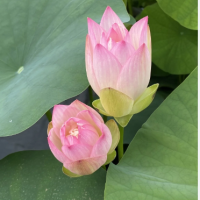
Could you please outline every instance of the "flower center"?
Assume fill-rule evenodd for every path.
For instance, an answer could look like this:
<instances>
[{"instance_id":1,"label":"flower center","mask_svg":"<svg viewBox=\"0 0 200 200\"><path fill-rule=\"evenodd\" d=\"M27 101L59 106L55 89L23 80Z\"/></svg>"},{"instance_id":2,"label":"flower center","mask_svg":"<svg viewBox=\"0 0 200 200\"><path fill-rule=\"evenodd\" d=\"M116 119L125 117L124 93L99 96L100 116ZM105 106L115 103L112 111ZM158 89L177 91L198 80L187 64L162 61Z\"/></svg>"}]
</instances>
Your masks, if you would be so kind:
<instances>
[{"instance_id":1,"label":"flower center","mask_svg":"<svg viewBox=\"0 0 200 200\"><path fill-rule=\"evenodd\" d=\"M74 136L78 138L78 134L79 134L78 128L75 128L69 131L70 135Z\"/></svg>"}]
</instances>

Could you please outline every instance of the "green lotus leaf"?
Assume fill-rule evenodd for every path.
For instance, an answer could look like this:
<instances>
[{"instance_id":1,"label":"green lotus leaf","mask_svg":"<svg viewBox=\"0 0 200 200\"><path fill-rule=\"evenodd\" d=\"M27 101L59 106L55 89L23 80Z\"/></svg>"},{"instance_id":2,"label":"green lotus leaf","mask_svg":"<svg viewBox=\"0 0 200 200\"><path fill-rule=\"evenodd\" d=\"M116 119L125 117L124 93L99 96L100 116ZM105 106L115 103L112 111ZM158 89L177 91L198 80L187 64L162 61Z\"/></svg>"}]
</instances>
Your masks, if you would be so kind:
<instances>
[{"instance_id":1,"label":"green lotus leaf","mask_svg":"<svg viewBox=\"0 0 200 200\"><path fill-rule=\"evenodd\" d=\"M83 0L61 0L57 1L53 0L1 0L0 3L0 92L0 119L1 123L0 130L0 136L9 136L23 131L32 125L48 110L56 104L79 94L88 87L88 83L84 64L85 62L85 40L87 32L87 16L99 23L105 9L109 5L119 16L123 22L128 21L129 17L121 0L103 0L99 1Z\"/></svg>"},{"instance_id":2,"label":"green lotus leaf","mask_svg":"<svg viewBox=\"0 0 200 200\"><path fill-rule=\"evenodd\" d=\"M198 178L197 173L197 126L197 69L195 69L178 88L174 90L150 117L147 121L137 133L118 165L110 164L107 174L105 193L105 200L114 200L133 199L142 200L146 199L157 200L165 199L166 200L197 200L197 190L198 192L197 182Z\"/></svg>"},{"instance_id":3,"label":"green lotus leaf","mask_svg":"<svg viewBox=\"0 0 200 200\"><path fill-rule=\"evenodd\" d=\"M23 200L27 199L34 200L76 199L77 200L89 199L102 200L104 195L104 191L106 174L105 170L101 168L97 171L91 175L86 176L82 176L78 178L71 178L62 173L62 163L58 162L53 155L50 150L45 150L41 151L25 151L12 154L0 160L0 175L1 179L0 184L0 194L1 200Z\"/></svg>"},{"instance_id":4,"label":"green lotus leaf","mask_svg":"<svg viewBox=\"0 0 200 200\"><path fill-rule=\"evenodd\" d=\"M130 18L130 20L128 22L124 23L124 24L129 31L130 29L136 21L134 17L133 19L133 16L129 14Z\"/></svg>"},{"instance_id":5,"label":"green lotus leaf","mask_svg":"<svg viewBox=\"0 0 200 200\"><path fill-rule=\"evenodd\" d=\"M159 89L156 93L155 97L153 101L146 109L141 112L134 115L132 117L130 121L126 127L125 126L124 133L124 142L125 144L129 144L132 140L137 132L147 120L150 116L159 106L165 99L169 94L170 94L171 90L161 90Z\"/></svg>"},{"instance_id":6,"label":"green lotus leaf","mask_svg":"<svg viewBox=\"0 0 200 200\"><path fill-rule=\"evenodd\" d=\"M161 9L167 14L182 25L183 26L189 29L199 30L198 29L198 9L197 0L169 0L171 1L165 0L157 0L158 3Z\"/></svg>"},{"instance_id":7,"label":"green lotus leaf","mask_svg":"<svg viewBox=\"0 0 200 200\"><path fill-rule=\"evenodd\" d=\"M156 66L163 70L163 71L167 72L171 74L189 74L194 70L197 65L197 31L188 29L182 26L162 11L162 10L157 3L153 4L153 5L145 7L141 14L136 18L139 19L145 16L149 16L149 25L151 33L152 43L152 59ZM169 3L170 5L171 0L170 1L165 0L161 0ZM177 0L172 0L173 2Z\"/></svg>"}]
</instances>

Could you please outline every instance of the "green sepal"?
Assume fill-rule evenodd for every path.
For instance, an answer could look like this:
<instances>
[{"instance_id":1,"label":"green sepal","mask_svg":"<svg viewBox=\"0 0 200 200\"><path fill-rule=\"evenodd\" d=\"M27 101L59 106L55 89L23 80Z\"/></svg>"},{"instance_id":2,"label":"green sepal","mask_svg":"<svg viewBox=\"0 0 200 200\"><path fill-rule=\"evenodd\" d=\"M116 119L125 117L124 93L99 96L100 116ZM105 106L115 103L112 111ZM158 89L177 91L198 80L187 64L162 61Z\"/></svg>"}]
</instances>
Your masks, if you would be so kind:
<instances>
[{"instance_id":1,"label":"green sepal","mask_svg":"<svg viewBox=\"0 0 200 200\"><path fill-rule=\"evenodd\" d=\"M119 142L120 138L120 132L118 126L115 121L115 120L112 119L108 121L107 120L106 125L109 129L111 133L112 137L112 144L108 153L109 154L113 152L117 146Z\"/></svg>"},{"instance_id":2,"label":"green sepal","mask_svg":"<svg viewBox=\"0 0 200 200\"><path fill-rule=\"evenodd\" d=\"M113 152L107 155L107 159L104 165L106 165L113 161L115 159L116 155L116 151L113 151Z\"/></svg>"},{"instance_id":3,"label":"green sepal","mask_svg":"<svg viewBox=\"0 0 200 200\"><path fill-rule=\"evenodd\" d=\"M118 123L119 124L121 125L119 126L126 127L127 126L133 115L134 114L129 114L131 115L127 115L122 117L115 117L115 119Z\"/></svg>"},{"instance_id":4,"label":"green sepal","mask_svg":"<svg viewBox=\"0 0 200 200\"><path fill-rule=\"evenodd\" d=\"M107 116L112 116L108 114L104 109L101 103L100 99L96 99L98 100L94 100L92 103L93 107L100 113Z\"/></svg>"},{"instance_id":5,"label":"green sepal","mask_svg":"<svg viewBox=\"0 0 200 200\"><path fill-rule=\"evenodd\" d=\"M72 178L74 178L82 176L83 175L78 175L73 173L67 169L63 166L62 168L62 172L66 175Z\"/></svg>"},{"instance_id":6,"label":"green sepal","mask_svg":"<svg viewBox=\"0 0 200 200\"><path fill-rule=\"evenodd\" d=\"M137 98L134 104L131 112L130 113L131 115L132 113L132 115L140 112L149 106L153 100L155 96L157 90L159 86L159 84L155 84L151 86L146 89L138 99Z\"/></svg>"},{"instance_id":7,"label":"green sepal","mask_svg":"<svg viewBox=\"0 0 200 200\"><path fill-rule=\"evenodd\" d=\"M121 117L130 114L131 111L133 106L134 100L132 99L128 96L112 88L105 88L100 91L100 98L101 104L104 109L110 116L119 117Z\"/></svg>"},{"instance_id":8,"label":"green sepal","mask_svg":"<svg viewBox=\"0 0 200 200\"><path fill-rule=\"evenodd\" d=\"M49 122L47 129L47 134L48 136L50 131L53 127L53 126L52 122L53 121Z\"/></svg>"}]
</instances>

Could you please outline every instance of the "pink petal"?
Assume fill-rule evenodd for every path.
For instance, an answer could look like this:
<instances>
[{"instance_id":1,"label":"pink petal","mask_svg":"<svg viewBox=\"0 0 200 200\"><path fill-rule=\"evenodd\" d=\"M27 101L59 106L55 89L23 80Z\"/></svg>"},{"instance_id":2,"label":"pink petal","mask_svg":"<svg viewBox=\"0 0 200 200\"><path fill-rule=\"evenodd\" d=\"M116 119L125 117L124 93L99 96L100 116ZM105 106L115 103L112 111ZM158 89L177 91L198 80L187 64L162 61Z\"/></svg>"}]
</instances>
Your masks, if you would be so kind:
<instances>
[{"instance_id":1,"label":"pink petal","mask_svg":"<svg viewBox=\"0 0 200 200\"><path fill-rule=\"evenodd\" d=\"M90 35L93 48L94 48L97 43L100 43L100 39L102 34L104 31L102 27L94 21L92 19L88 18L87 17L88 27L88 34Z\"/></svg>"},{"instance_id":2,"label":"pink petal","mask_svg":"<svg viewBox=\"0 0 200 200\"><path fill-rule=\"evenodd\" d=\"M72 172L79 175L88 175L93 173L97 170L105 163L107 159L107 155L103 155L103 156L81 160L74 162L66 162L64 163L64 167L68 169Z\"/></svg>"},{"instance_id":3,"label":"pink petal","mask_svg":"<svg viewBox=\"0 0 200 200\"><path fill-rule=\"evenodd\" d=\"M79 111L75 108L70 106L60 105L55 105L53 110L52 121L54 129L54 130L59 138L60 134L60 129L61 127L64 123L66 121L71 117L75 117Z\"/></svg>"},{"instance_id":4,"label":"pink petal","mask_svg":"<svg viewBox=\"0 0 200 200\"><path fill-rule=\"evenodd\" d=\"M60 130L60 139L62 143L62 145L66 145L69 146L79 143L78 138L74 136L70 135L66 135L66 129L65 125L63 125Z\"/></svg>"},{"instance_id":5,"label":"pink petal","mask_svg":"<svg viewBox=\"0 0 200 200\"><path fill-rule=\"evenodd\" d=\"M147 46L147 29L148 25L146 22L142 29L139 42L139 46L141 46L144 42Z\"/></svg>"},{"instance_id":6,"label":"pink petal","mask_svg":"<svg viewBox=\"0 0 200 200\"><path fill-rule=\"evenodd\" d=\"M78 117L71 117L70 120L69 118L67 122L66 120L66 123L71 120L77 123L77 126L84 126L89 124L89 122L85 120L77 118Z\"/></svg>"},{"instance_id":7,"label":"pink petal","mask_svg":"<svg viewBox=\"0 0 200 200\"><path fill-rule=\"evenodd\" d=\"M111 28L109 30L107 35L107 39L108 41L110 37L111 38L116 42L120 42L119 41L123 40L123 36L119 27L117 23L113 24Z\"/></svg>"},{"instance_id":8,"label":"pink petal","mask_svg":"<svg viewBox=\"0 0 200 200\"><path fill-rule=\"evenodd\" d=\"M92 146L84 144L73 144L75 145L67 146L68 145L62 146L62 150L63 152L70 160L75 161L81 160L87 158L89 158L91 153L92 147Z\"/></svg>"},{"instance_id":9,"label":"pink petal","mask_svg":"<svg viewBox=\"0 0 200 200\"><path fill-rule=\"evenodd\" d=\"M129 58L122 70L118 80L117 86L118 90L122 92L135 100L147 87L150 79L151 63L150 53L149 52L147 47L144 43L138 50L136 50L132 57Z\"/></svg>"},{"instance_id":10,"label":"pink petal","mask_svg":"<svg viewBox=\"0 0 200 200\"><path fill-rule=\"evenodd\" d=\"M109 38L108 43L107 49L110 51L117 43L118 42L116 42L111 38Z\"/></svg>"},{"instance_id":11,"label":"pink petal","mask_svg":"<svg viewBox=\"0 0 200 200\"><path fill-rule=\"evenodd\" d=\"M98 141L99 137L99 136L95 129L93 131L90 129L94 127L88 128L86 126L86 128L82 126L83 127L80 127L78 128L79 132L78 139L79 143L83 144L87 144L91 146L92 146Z\"/></svg>"},{"instance_id":12,"label":"pink petal","mask_svg":"<svg viewBox=\"0 0 200 200\"><path fill-rule=\"evenodd\" d=\"M94 73L93 66L93 53L91 41L89 34L88 36L87 34L86 38L85 55L85 59L86 67L87 77L90 84L93 89L98 96L100 89Z\"/></svg>"},{"instance_id":13,"label":"pink petal","mask_svg":"<svg viewBox=\"0 0 200 200\"><path fill-rule=\"evenodd\" d=\"M79 112L77 116L77 118L84 120L88 122L89 122L90 125L94 127L100 137L102 133L102 125L103 123L91 112L87 110L85 110L80 112Z\"/></svg>"},{"instance_id":14,"label":"pink petal","mask_svg":"<svg viewBox=\"0 0 200 200\"><path fill-rule=\"evenodd\" d=\"M120 28L117 23L116 23L112 25L113 30L114 29L118 36L118 41L115 42L117 42L123 40L123 36Z\"/></svg>"},{"instance_id":15,"label":"pink petal","mask_svg":"<svg viewBox=\"0 0 200 200\"><path fill-rule=\"evenodd\" d=\"M52 120L53 127L61 127L64 121L63 122L64 114L63 116L65 109L66 111L67 107L66 105L55 105L53 109Z\"/></svg>"},{"instance_id":16,"label":"pink petal","mask_svg":"<svg viewBox=\"0 0 200 200\"><path fill-rule=\"evenodd\" d=\"M135 49L138 49L143 43L147 44L147 35L148 17L145 17L141 19L132 26L129 32L129 34L131 38L132 43Z\"/></svg>"},{"instance_id":17,"label":"pink petal","mask_svg":"<svg viewBox=\"0 0 200 200\"><path fill-rule=\"evenodd\" d=\"M62 144L60 139L55 132L55 130L56 129L52 128L49 133L48 138L48 139L52 140L51 141L56 147L58 149L61 151L62 151L61 147L62 149Z\"/></svg>"},{"instance_id":18,"label":"pink petal","mask_svg":"<svg viewBox=\"0 0 200 200\"><path fill-rule=\"evenodd\" d=\"M135 50L132 45L124 41L120 41L122 42L119 42L115 45L111 51L112 54L113 52L113 54L118 60L121 64L123 66L126 62L130 56L132 56L135 51Z\"/></svg>"},{"instance_id":19,"label":"pink petal","mask_svg":"<svg viewBox=\"0 0 200 200\"><path fill-rule=\"evenodd\" d=\"M66 145L69 146L76 144L79 144L79 141L77 137L71 135L67 135L69 136L66 136L66 142L67 140Z\"/></svg>"},{"instance_id":20,"label":"pink petal","mask_svg":"<svg viewBox=\"0 0 200 200\"><path fill-rule=\"evenodd\" d=\"M131 37L130 36L129 32L127 32L125 37L124 40L126 42L131 44L132 45ZM133 46L133 48L134 48L134 47Z\"/></svg>"},{"instance_id":21,"label":"pink petal","mask_svg":"<svg viewBox=\"0 0 200 200\"><path fill-rule=\"evenodd\" d=\"M97 82L99 83L100 89L111 87L111 88L116 89L116 87L117 79L121 70L122 66L112 53L111 53L101 45L99 44L97 44L94 51L93 62L93 67L95 75L96 79L97 77Z\"/></svg>"},{"instance_id":22,"label":"pink petal","mask_svg":"<svg viewBox=\"0 0 200 200\"><path fill-rule=\"evenodd\" d=\"M117 23L120 28L123 38L126 34L127 29L126 29L124 25L120 19L116 14L111 8L111 7L108 6L105 11L102 17L100 24L100 26L104 28L104 30L108 32L110 28L115 23Z\"/></svg>"},{"instance_id":23,"label":"pink petal","mask_svg":"<svg viewBox=\"0 0 200 200\"><path fill-rule=\"evenodd\" d=\"M96 133L99 135L96 130L92 125L88 123L89 124L85 124L81 126L83 128Z\"/></svg>"},{"instance_id":24,"label":"pink petal","mask_svg":"<svg viewBox=\"0 0 200 200\"><path fill-rule=\"evenodd\" d=\"M149 25L147 28L147 46L149 50L150 54L151 55L152 55L151 50L152 52L151 41L151 35Z\"/></svg>"},{"instance_id":25,"label":"pink petal","mask_svg":"<svg viewBox=\"0 0 200 200\"><path fill-rule=\"evenodd\" d=\"M108 48L108 44L106 34L103 32L101 36L100 43L100 44L106 48L107 49Z\"/></svg>"},{"instance_id":26,"label":"pink petal","mask_svg":"<svg viewBox=\"0 0 200 200\"><path fill-rule=\"evenodd\" d=\"M79 111L88 110L94 115L103 123L104 123L104 122L101 116L97 111L92 108L93 107L88 106L80 101L78 100L76 100L70 104L72 106L78 109Z\"/></svg>"},{"instance_id":27,"label":"pink petal","mask_svg":"<svg viewBox=\"0 0 200 200\"><path fill-rule=\"evenodd\" d=\"M117 42L121 40L121 38L116 31L112 28L111 28L108 33L107 38L108 41L111 37L112 39L113 40L116 42Z\"/></svg>"},{"instance_id":28,"label":"pink petal","mask_svg":"<svg viewBox=\"0 0 200 200\"><path fill-rule=\"evenodd\" d=\"M102 124L102 134L101 136L97 142L93 147L91 155L91 157L95 157L105 155L107 154L111 146L112 142L112 136L110 131L106 125L104 124Z\"/></svg>"},{"instance_id":29,"label":"pink petal","mask_svg":"<svg viewBox=\"0 0 200 200\"><path fill-rule=\"evenodd\" d=\"M63 163L66 162L71 162L71 160L66 157L63 153L61 147L62 149L62 145L59 139L52 128L49 133L48 140L48 142L50 149L55 157L56 157L56 159Z\"/></svg>"}]
</instances>

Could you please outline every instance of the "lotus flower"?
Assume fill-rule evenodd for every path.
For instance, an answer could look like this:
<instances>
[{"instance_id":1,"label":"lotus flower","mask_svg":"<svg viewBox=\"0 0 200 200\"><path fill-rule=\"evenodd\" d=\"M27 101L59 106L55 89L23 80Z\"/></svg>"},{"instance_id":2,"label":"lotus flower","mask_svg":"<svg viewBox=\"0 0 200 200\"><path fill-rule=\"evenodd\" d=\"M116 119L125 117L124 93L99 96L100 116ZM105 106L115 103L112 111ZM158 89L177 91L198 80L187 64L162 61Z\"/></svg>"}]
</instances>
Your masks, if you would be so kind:
<instances>
[{"instance_id":1,"label":"lotus flower","mask_svg":"<svg viewBox=\"0 0 200 200\"><path fill-rule=\"evenodd\" d=\"M85 55L87 76L91 86L100 99L93 102L93 106L99 110L103 114L109 116L114 116L115 118L121 126L126 126L132 115L145 109L152 101L158 87L158 84L152 85L151 87L147 88L150 79L151 67L151 38L148 23L148 17L144 17L133 25L129 32L120 19L110 7L107 7L101 19L100 25L88 17L88 34L86 37L86 44Z\"/></svg>"},{"instance_id":2,"label":"lotus flower","mask_svg":"<svg viewBox=\"0 0 200 200\"><path fill-rule=\"evenodd\" d=\"M49 123L47 132L48 134L48 143L51 150L54 155L59 161L63 163L63 172L69 176L74 177L91 174L101 167L101 166L110 162L115 158L116 154L115 149L119 141L120 134L117 126L114 120L109 120L105 125L101 116L93 109L77 100L76 100L68 106L64 105L56 105L53 110L52 121Z\"/></svg>"}]
</instances>

